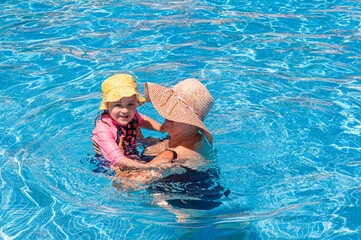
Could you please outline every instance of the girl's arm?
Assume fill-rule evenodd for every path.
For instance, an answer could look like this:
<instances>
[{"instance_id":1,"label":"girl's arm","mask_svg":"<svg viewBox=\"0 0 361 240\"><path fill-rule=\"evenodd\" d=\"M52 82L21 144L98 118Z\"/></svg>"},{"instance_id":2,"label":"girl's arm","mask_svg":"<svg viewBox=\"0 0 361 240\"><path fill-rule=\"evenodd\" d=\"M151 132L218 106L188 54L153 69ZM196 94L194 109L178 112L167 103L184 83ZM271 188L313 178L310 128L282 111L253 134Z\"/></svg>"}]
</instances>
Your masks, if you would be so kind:
<instances>
[{"instance_id":1,"label":"girl's arm","mask_svg":"<svg viewBox=\"0 0 361 240\"><path fill-rule=\"evenodd\" d=\"M125 157L120 158L116 164L113 164L114 167L121 167L125 166L129 167L133 167L137 169L148 170L153 170L151 169L157 170L171 167L171 159L167 159L163 156L156 161L152 161L148 163L142 163L132 159Z\"/></svg>"},{"instance_id":2,"label":"girl's arm","mask_svg":"<svg viewBox=\"0 0 361 240\"><path fill-rule=\"evenodd\" d=\"M114 164L114 166L124 166L124 165L128 167L132 167L140 169L148 169L156 167L157 166L150 166L146 164L140 162L129 158L124 156L118 160L117 164Z\"/></svg>"},{"instance_id":3,"label":"girl's arm","mask_svg":"<svg viewBox=\"0 0 361 240\"><path fill-rule=\"evenodd\" d=\"M149 117L144 115L144 119L142 127L143 128L150 130L153 130L161 132L161 128L162 124L161 124L155 120Z\"/></svg>"}]
</instances>

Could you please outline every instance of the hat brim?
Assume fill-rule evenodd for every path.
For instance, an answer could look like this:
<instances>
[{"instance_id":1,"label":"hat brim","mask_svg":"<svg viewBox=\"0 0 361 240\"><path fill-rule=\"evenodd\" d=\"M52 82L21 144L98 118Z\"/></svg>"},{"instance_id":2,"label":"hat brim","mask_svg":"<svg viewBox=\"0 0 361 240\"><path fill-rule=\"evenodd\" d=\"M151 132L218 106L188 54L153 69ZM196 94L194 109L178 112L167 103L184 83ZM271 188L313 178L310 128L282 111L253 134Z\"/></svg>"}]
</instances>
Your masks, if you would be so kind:
<instances>
[{"instance_id":1,"label":"hat brim","mask_svg":"<svg viewBox=\"0 0 361 240\"><path fill-rule=\"evenodd\" d=\"M113 89L111 90L104 96L103 97L99 111L105 110L109 109L107 107L107 103L110 102L115 102L120 100L121 98L128 97L135 95L136 95L137 101L137 106L139 106L145 103L145 98L141 96L138 92L130 88L125 91L124 92L124 88L120 89Z\"/></svg>"},{"instance_id":2,"label":"hat brim","mask_svg":"<svg viewBox=\"0 0 361 240\"><path fill-rule=\"evenodd\" d=\"M153 83L146 82L145 87L145 93L146 101L151 102L160 115L164 118L172 121L184 123L192 125L198 127L200 130L206 137L209 143L212 144L213 142L213 136L203 122L196 113L191 110L191 108L187 107L182 103L178 102L169 108L167 104L162 101L163 98L167 100L167 96L163 96L166 94L173 94L168 90L172 90L157 84Z\"/></svg>"}]
</instances>

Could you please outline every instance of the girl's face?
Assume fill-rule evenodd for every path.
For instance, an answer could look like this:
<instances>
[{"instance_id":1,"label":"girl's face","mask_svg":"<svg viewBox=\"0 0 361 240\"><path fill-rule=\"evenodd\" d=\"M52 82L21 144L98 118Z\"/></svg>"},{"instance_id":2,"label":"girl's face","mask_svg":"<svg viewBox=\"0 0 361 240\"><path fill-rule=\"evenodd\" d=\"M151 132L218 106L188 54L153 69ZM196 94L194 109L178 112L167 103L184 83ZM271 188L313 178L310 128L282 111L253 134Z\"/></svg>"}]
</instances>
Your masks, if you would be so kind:
<instances>
[{"instance_id":1,"label":"girl's face","mask_svg":"<svg viewBox=\"0 0 361 240\"><path fill-rule=\"evenodd\" d=\"M119 100L115 102L108 102L107 104L110 117L121 125L123 126L126 125L131 121L134 116L136 112L137 101L136 100L136 95L135 95L128 97L124 97Z\"/></svg>"}]
</instances>

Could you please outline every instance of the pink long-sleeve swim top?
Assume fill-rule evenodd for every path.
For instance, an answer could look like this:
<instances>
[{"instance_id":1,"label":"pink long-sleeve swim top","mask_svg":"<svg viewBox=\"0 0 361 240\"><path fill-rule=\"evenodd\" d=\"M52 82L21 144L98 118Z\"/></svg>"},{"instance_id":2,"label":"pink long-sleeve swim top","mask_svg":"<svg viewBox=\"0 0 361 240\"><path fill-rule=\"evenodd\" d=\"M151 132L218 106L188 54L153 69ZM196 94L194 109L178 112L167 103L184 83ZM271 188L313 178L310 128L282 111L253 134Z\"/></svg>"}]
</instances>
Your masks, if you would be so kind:
<instances>
[{"instance_id":1,"label":"pink long-sleeve swim top","mask_svg":"<svg viewBox=\"0 0 361 240\"><path fill-rule=\"evenodd\" d=\"M100 119L96 121L96 125L92 133L93 135L91 139L93 142L97 143L105 159L113 164L117 164L120 160L122 158L126 156L123 152L119 147L117 141L119 137L119 131L124 127L115 121L107 115L103 115ZM139 127L142 127L144 120L145 116L137 111L135 115L131 122L136 119L137 119L139 123Z\"/></svg>"}]
</instances>

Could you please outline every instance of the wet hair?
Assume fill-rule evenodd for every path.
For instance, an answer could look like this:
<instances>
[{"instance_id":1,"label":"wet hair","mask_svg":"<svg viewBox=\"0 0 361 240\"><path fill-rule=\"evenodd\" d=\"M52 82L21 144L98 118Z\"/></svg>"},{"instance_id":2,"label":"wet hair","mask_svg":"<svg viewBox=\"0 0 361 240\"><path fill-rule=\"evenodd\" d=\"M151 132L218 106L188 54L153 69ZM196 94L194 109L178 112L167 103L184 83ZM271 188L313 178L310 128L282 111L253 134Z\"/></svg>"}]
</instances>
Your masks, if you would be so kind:
<instances>
[{"instance_id":1,"label":"wet hair","mask_svg":"<svg viewBox=\"0 0 361 240\"><path fill-rule=\"evenodd\" d=\"M105 115L108 115L108 110L104 110L103 112L98 115L97 116L95 119L95 125L96 123L96 122L98 119L105 123L109 125L108 123L103 121L102 117Z\"/></svg>"}]
</instances>

